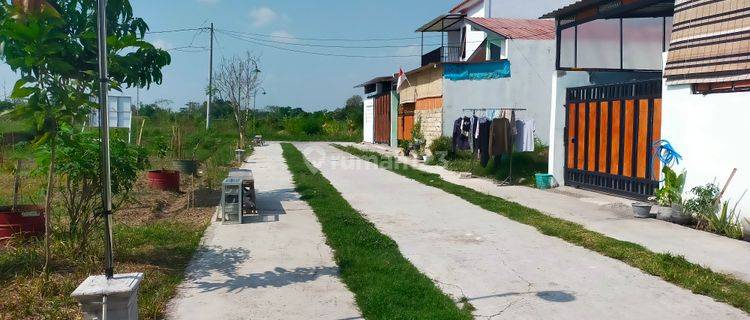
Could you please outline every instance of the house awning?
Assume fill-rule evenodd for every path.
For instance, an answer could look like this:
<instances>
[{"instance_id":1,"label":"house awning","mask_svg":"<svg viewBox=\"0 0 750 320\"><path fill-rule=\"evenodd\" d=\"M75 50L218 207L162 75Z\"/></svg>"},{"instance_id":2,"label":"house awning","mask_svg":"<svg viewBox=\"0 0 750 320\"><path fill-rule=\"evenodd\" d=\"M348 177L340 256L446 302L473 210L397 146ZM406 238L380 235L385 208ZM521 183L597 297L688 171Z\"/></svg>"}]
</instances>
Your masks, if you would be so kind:
<instances>
[{"instance_id":1,"label":"house awning","mask_svg":"<svg viewBox=\"0 0 750 320\"><path fill-rule=\"evenodd\" d=\"M394 80L394 76L385 76L381 77L377 77L356 86L353 88L358 88L362 87L383 82L390 82Z\"/></svg>"},{"instance_id":2,"label":"house awning","mask_svg":"<svg viewBox=\"0 0 750 320\"><path fill-rule=\"evenodd\" d=\"M746 0L705 1L697 3L691 0L677 0L675 7L674 21L669 53L664 75L668 84L693 84L738 81L750 79L750 6Z\"/></svg>"},{"instance_id":3,"label":"house awning","mask_svg":"<svg viewBox=\"0 0 750 320\"><path fill-rule=\"evenodd\" d=\"M558 27L565 28L591 21L601 19L626 18L655 17L659 17L672 16L672 10L674 6L675 0L579 0L579 1L544 15L539 18L544 19L553 18L558 21Z\"/></svg>"},{"instance_id":4,"label":"house awning","mask_svg":"<svg viewBox=\"0 0 750 320\"><path fill-rule=\"evenodd\" d=\"M462 26L460 23L466 15L462 14L449 13L451 14L447 14L441 15L429 22L423 26L416 30L416 32L439 32L456 31L460 30Z\"/></svg>"}]
</instances>

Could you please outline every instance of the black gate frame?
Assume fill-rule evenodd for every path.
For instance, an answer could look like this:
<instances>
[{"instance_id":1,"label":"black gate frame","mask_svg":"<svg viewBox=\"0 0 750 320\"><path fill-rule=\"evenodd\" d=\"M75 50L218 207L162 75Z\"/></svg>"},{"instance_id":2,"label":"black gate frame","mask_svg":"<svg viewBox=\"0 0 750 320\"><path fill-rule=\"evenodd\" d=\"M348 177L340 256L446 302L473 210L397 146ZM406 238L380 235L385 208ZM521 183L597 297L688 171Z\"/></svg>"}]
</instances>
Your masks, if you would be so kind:
<instances>
[{"instance_id":1,"label":"black gate frame","mask_svg":"<svg viewBox=\"0 0 750 320\"><path fill-rule=\"evenodd\" d=\"M635 100L634 121L634 130L638 130L640 115L639 100L647 99L649 103L649 108L647 136L648 141L652 141L654 136L654 109L653 100L662 98L662 79L625 83L568 88L566 91L565 118L566 123L564 132L565 146L564 175L565 185L619 195L635 199L645 199L653 195L659 186L659 182L654 171L654 155L652 143L649 142L646 154L647 158L646 179L637 177L638 154L638 134L634 131L632 149L632 169L633 177L622 176L623 168L625 129L623 118L625 118L625 100ZM612 114L612 101L620 100L620 145L618 175L578 169L578 141L572 142L569 135L570 113L568 109L571 104L578 105L583 102L587 113L591 101L597 103L597 107L601 108L601 102L608 102L608 114ZM606 168L610 173L612 158L612 117L609 117L607 132L607 145ZM594 169L599 168L600 150L600 134L601 112L597 112L597 119L595 161ZM585 117L584 165L588 162L589 146L589 128L590 116ZM573 149L574 155L574 162L572 168L568 168L569 149L569 143L576 143ZM576 109L575 116L578 120L581 109L579 105ZM578 132L579 124L577 120L574 132Z\"/></svg>"}]
</instances>

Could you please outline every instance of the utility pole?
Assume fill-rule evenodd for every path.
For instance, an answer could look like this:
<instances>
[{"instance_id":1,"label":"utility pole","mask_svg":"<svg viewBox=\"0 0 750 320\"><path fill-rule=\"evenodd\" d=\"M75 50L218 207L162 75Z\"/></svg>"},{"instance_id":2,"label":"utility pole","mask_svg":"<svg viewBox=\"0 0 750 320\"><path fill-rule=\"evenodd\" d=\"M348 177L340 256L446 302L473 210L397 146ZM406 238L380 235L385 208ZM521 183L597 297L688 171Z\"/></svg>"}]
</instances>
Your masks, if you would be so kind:
<instances>
[{"instance_id":1,"label":"utility pole","mask_svg":"<svg viewBox=\"0 0 750 320\"><path fill-rule=\"evenodd\" d=\"M213 61L214 25L215 24L211 23L210 28L210 42L209 65L209 78L208 95L206 117L206 129L209 130L210 128L210 114L213 95Z\"/></svg>"}]
</instances>

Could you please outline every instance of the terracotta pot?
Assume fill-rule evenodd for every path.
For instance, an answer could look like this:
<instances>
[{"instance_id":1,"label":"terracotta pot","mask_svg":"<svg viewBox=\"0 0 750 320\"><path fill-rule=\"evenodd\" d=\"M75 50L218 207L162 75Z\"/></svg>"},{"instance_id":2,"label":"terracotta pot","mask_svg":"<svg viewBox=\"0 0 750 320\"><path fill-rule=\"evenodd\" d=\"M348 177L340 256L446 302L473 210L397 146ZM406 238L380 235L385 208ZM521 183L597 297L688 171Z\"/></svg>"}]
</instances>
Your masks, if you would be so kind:
<instances>
[{"instance_id":1,"label":"terracotta pot","mask_svg":"<svg viewBox=\"0 0 750 320\"><path fill-rule=\"evenodd\" d=\"M148 182L151 187L156 189L170 191L179 191L180 185L180 171L164 170L154 170L147 173Z\"/></svg>"},{"instance_id":2,"label":"terracotta pot","mask_svg":"<svg viewBox=\"0 0 750 320\"><path fill-rule=\"evenodd\" d=\"M14 212L10 207L0 207L0 240L5 240L19 234L23 234L35 236L43 235L45 220L44 208L33 206L18 206Z\"/></svg>"}]
</instances>

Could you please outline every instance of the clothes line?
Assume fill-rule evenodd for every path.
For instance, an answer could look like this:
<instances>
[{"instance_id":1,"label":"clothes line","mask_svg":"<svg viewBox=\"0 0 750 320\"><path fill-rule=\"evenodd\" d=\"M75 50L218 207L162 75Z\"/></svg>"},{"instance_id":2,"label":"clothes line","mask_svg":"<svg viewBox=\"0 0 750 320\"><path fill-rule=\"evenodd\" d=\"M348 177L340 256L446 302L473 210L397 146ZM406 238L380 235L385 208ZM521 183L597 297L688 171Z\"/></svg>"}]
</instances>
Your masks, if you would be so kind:
<instances>
[{"instance_id":1,"label":"clothes line","mask_svg":"<svg viewBox=\"0 0 750 320\"><path fill-rule=\"evenodd\" d=\"M510 111L525 111L528 109L522 108L464 108L463 111L486 111L491 110Z\"/></svg>"}]
</instances>

